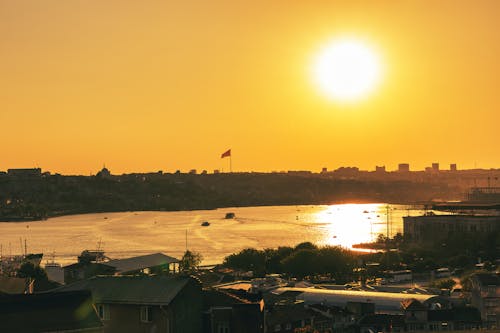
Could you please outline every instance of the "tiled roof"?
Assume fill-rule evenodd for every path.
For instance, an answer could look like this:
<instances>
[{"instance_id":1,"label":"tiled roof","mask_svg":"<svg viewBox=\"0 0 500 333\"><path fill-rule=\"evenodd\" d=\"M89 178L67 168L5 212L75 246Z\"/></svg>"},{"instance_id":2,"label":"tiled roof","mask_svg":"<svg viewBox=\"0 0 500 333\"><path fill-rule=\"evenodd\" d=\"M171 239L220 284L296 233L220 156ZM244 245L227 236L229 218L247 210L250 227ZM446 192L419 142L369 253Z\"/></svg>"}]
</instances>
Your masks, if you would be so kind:
<instances>
[{"instance_id":1,"label":"tiled roof","mask_svg":"<svg viewBox=\"0 0 500 333\"><path fill-rule=\"evenodd\" d=\"M57 290L90 290L95 303L137 304L148 305L168 305L188 283L195 280L189 277L146 276L97 276L87 280L83 280L60 288Z\"/></svg>"}]
</instances>

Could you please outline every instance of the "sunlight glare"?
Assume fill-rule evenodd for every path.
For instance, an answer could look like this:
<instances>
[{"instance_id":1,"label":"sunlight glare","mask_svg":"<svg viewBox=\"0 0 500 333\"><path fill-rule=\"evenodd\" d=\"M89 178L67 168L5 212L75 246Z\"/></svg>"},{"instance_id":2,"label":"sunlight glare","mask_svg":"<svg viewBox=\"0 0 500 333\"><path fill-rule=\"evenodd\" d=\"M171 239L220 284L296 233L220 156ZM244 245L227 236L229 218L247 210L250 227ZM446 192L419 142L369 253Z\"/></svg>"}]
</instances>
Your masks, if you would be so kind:
<instances>
[{"instance_id":1,"label":"sunlight glare","mask_svg":"<svg viewBox=\"0 0 500 333\"><path fill-rule=\"evenodd\" d=\"M353 39L343 39L341 40L334 40L326 45L314 61L314 68L313 77L320 90L328 97L338 101L356 101L365 97L370 94L380 81L381 77L381 66L380 61L375 52L364 43Z\"/></svg>"}]
</instances>

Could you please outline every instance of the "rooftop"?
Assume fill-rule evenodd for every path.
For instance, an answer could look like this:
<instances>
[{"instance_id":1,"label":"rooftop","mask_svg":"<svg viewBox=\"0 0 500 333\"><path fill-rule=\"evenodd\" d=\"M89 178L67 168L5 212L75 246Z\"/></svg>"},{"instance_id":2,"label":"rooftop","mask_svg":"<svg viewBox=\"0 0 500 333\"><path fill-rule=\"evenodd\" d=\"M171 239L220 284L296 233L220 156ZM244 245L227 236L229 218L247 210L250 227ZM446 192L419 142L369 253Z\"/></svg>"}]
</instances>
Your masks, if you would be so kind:
<instances>
[{"instance_id":1,"label":"rooftop","mask_svg":"<svg viewBox=\"0 0 500 333\"><path fill-rule=\"evenodd\" d=\"M9 332L35 332L72 331L103 327L92 305L90 292L86 291L74 291L72 292L53 292L36 294L4 295L0 295L0 319L2 331Z\"/></svg>"},{"instance_id":2,"label":"rooftop","mask_svg":"<svg viewBox=\"0 0 500 333\"><path fill-rule=\"evenodd\" d=\"M376 312L401 312L401 304L404 300L413 299L425 304L435 302L440 302L441 298L436 295L411 294L388 292L365 291L347 290L333 290L310 288L278 288L272 292L280 295L286 292L296 292L300 293L296 299L304 300L306 304L312 304L317 303L345 307L348 302L369 303L374 303Z\"/></svg>"},{"instance_id":3,"label":"rooftop","mask_svg":"<svg viewBox=\"0 0 500 333\"><path fill-rule=\"evenodd\" d=\"M179 263L181 260L159 253L152 254L123 259L111 260L105 264L116 268L117 272L123 273L141 270L152 267L167 265L171 263Z\"/></svg>"},{"instance_id":4,"label":"rooftop","mask_svg":"<svg viewBox=\"0 0 500 333\"><path fill-rule=\"evenodd\" d=\"M176 277L158 276L97 276L87 280L83 280L57 289L63 291L90 290L92 293L94 303L138 304L147 305L166 305L170 303L189 282L193 278L174 276Z\"/></svg>"},{"instance_id":5,"label":"rooftop","mask_svg":"<svg viewBox=\"0 0 500 333\"><path fill-rule=\"evenodd\" d=\"M500 276L496 274L492 273L478 273L473 276L477 279L481 285L486 286L492 285L496 286L500 286Z\"/></svg>"}]
</instances>

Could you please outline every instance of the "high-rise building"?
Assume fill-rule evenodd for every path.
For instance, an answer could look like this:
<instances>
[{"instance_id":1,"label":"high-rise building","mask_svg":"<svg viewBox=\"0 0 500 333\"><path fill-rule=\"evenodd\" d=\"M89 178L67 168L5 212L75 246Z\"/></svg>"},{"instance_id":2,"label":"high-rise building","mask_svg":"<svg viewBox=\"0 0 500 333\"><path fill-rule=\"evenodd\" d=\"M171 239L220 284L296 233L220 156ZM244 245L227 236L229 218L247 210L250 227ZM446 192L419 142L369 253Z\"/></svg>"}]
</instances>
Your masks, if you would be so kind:
<instances>
[{"instance_id":1,"label":"high-rise building","mask_svg":"<svg viewBox=\"0 0 500 333\"><path fill-rule=\"evenodd\" d=\"M398 172L408 172L410 171L410 167L408 163L400 163L398 166Z\"/></svg>"},{"instance_id":2,"label":"high-rise building","mask_svg":"<svg viewBox=\"0 0 500 333\"><path fill-rule=\"evenodd\" d=\"M432 171L435 172L439 172L439 163L432 163Z\"/></svg>"}]
</instances>

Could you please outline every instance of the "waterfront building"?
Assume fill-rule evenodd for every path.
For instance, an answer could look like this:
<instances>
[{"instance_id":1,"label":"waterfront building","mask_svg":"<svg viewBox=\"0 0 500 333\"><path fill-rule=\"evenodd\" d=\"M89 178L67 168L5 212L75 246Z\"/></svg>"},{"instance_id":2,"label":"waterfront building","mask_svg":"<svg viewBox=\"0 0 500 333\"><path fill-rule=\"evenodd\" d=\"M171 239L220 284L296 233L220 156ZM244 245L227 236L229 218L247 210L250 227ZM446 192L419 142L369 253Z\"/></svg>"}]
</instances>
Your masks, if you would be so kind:
<instances>
[{"instance_id":1,"label":"waterfront building","mask_svg":"<svg viewBox=\"0 0 500 333\"><path fill-rule=\"evenodd\" d=\"M500 187L493 187L487 186L489 187L474 187L469 190L467 194L467 200L471 202L486 203L495 203L500 204Z\"/></svg>"},{"instance_id":2,"label":"waterfront building","mask_svg":"<svg viewBox=\"0 0 500 333\"><path fill-rule=\"evenodd\" d=\"M491 215L487 216L473 215L441 215L428 214L421 216L411 216L403 217L403 228L405 237L409 242L430 243L438 242L447 237L456 233L464 235L479 233L489 233L498 230L500 225L500 216Z\"/></svg>"}]
</instances>

